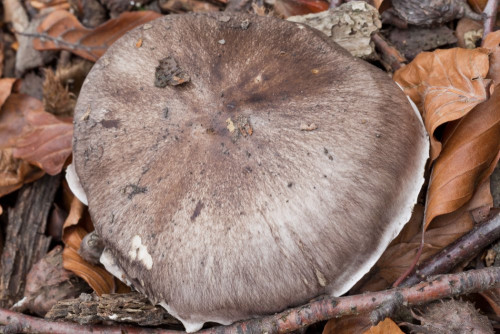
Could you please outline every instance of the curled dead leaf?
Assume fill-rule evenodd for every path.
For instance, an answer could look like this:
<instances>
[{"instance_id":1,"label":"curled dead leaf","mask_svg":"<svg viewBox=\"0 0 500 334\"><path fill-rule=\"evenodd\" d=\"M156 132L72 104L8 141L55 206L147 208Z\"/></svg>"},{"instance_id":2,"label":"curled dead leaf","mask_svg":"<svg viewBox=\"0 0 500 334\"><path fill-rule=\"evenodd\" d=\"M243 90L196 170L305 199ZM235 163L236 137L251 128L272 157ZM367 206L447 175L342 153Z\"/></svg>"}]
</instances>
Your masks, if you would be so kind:
<instances>
[{"instance_id":1,"label":"curled dead leaf","mask_svg":"<svg viewBox=\"0 0 500 334\"><path fill-rule=\"evenodd\" d=\"M415 102L421 113L427 130L431 137L431 160L434 161L438 156L441 150L441 143L436 136L435 132L438 127L447 122L453 121L465 116L474 107L488 98L489 90L489 81L486 77L489 67L488 55L489 51L483 48L478 48L472 50L455 48L446 50L437 50L433 52L424 52L418 55L411 63L397 71L394 75L394 80L402 86L406 94Z\"/></svg>"},{"instance_id":2,"label":"curled dead leaf","mask_svg":"<svg viewBox=\"0 0 500 334\"><path fill-rule=\"evenodd\" d=\"M98 295L113 293L115 290L115 284L114 277L105 270L104 268L90 264L84 261L75 249L67 246L63 252L63 263L64 269L68 270L74 273L79 277L85 280ZM79 234L73 232L76 237Z\"/></svg>"},{"instance_id":3,"label":"curled dead leaf","mask_svg":"<svg viewBox=\"0 0 500 334\"><path fill-rule=\"evenodd\" d=\"M40 11L44 9L49 8L56 10L58 9L63 10L67 10L71 7L70 6L69 2L66 0L30 0L29 3L32 7Z\"/></svg>"},{"instance_id":4,"label":"curled dead leaf","mask_svg":"<svg viewBox=\"0 0 500 334\"><path fill-rule=\"evenodd\" d=\"M92 61L96 61L107 49L111 44L128 31L138 26L148 22L161 16L162 15L152 11L147 11L125 12L115 19L111 19L94 29L89 29L84 27L73 14L63 10L56 10L47 16L38 28L39 35L34 38L34 48L38 50L67 50L79 56Z\"/></svg>"},{"instance_id":5,"label":"curled dead leaf","mask_svg":"<svg viewBox=\"0 0 500 334\"><path fill-rule=\"evenodd\" d=\"M404 333L399 327L392 319L388 318L385 319L375 326L373 326L364 332L363 334L404 334Z\"/></svg>"},{"instance_id":6,"label":"curled dead leaf","mask_svg":"<svg viewBox=\"0 0 500 334\"><path fill-rule=\"evenodd\" d=\"M86 208L78 199L77 197L73 197L69 214L63 226L63 241L65 245L63 253L63 267L86 281L98 295L106 293L113 293L116 289L115 278L101 266L91 264L85 261L78 253L83 238L90 232L84 227L86 223L84 219Z\"/></svg>"},{"instance_id":7,"label":"curled dead leaf","mask_svg":"<svg viewBox=\"0 0 500 334\"><path fill-rule=\"evenodd\" d=\"M0 79L0 107L2 106L10 95L14 84L17 79L13 78L4 78Z\"/></svg>"},{"instance_id":8,"label":"curled dead leaf","mask_svg":"<svg viewBox=\"0 0 500 334\"><path fill-rule=\"evenodd\" d=\"M328 321L325 326L323 330L322 334L327 334L350 333L363 333L371 327L371 322L368 315L364 314L365 315L349 316L345 316L338 318L333 318Z\"/></svg>"},{"instance_id":9,"label":"curled dead leaf","mask_svg":"<svg viewBox=\"0 0 500 334\"><path fill-rule=\"evenodd\" d=\"M387 249L374 267L372 276L360 289L360 291L376 291L384 289L388 287L393 283L404 273L405 273L415 258L421 241L421 235L423 216L423 207L418 205L413 216L411 221L405 226L403 230ZM425 241L422 254L420 258L421 263L468 232L473 228L475 223L471 213L474 209L488 205L492 206L492 198L489 186L489 182L483 182L478 188L469 202L458 210L454 212L436 217L425 233Z\"/></svg>"},{"instance_id":10,"label":"curled dead leaf","mask_svg":"<svg viewBox=\"0 0 500 334\"><path fill-rule=\"evenodd\" d=\"M322 0L276 0L274 7L276 13L286 18L291 16L322 12L329 9L329 2Z\"/></svg>"},{"instance_id":11,"label":"curled dead leaf","mask_svg":"<svg viewBox=\"0 0 500 334\"><path fill-rule=\"evenodd\" d=\"M443 149L440 155L434 163L427 195L427 203L425 219L426 228L435 217L456 211L467 203L472 197L478 185L488 181L500 157L500 87L497 87L488 101L478 105L464 117L456 122L447 126L443 138Z\"/></svg>"},{"instance_id":12,"label":"curled dead leaf","mask_svg":"<svg viewBox=\"0 0 500 334\"><path fill-rule=\"evenodd\" d=\"M6 101L3 106L0 116L0 149L13 148L14 158L21 159L31 164L39 167L49 174L54 175L58 174L62 169L65 162L71 153L72 145L72 123L70 119L62 120L44 111L41 101L27 95L13 93Z\"/></svg>"},{"instance_id":13,"label":"curled dead leaf","mask_svg":"<svg viewBox=\"0 0 500 334\"><path fill-rule=\"evenodd\" d=\"M89 290L88 286L69 271L63 269L62 262L62 253L63 251L61 246L57 246L48 253L39 261L33 265L26 278L26 285L23 299L15 309L19 312L29 309L33 313L43 316L60 300L77 297L81 293Z\"/></svg>"},{"instance_id":14,"label":"curled dead leaf","mask_svg":"<svg viewBox=\"0 0 500 334\"><path fill-rule=\"evenodd\" d=\"M1 197L18 189L24 184L32 182L42 177L45 173L41 170L20 159L14 158L13 152L12 148L0 149L0 197Z\"/></svg>"},{"instance_id":15,"label":"curled dead leaf","mask_svg":"<svg viewBox=\"0 0 500 334\"><path fill-rule=\"evenodd\" d=\"M495 83L495 85L500 84L500 31L496 31L488 34L485 38L483 42L483 47L491 51L490 58L490 67L488 75Z\"/></svg>"}]
</instances>

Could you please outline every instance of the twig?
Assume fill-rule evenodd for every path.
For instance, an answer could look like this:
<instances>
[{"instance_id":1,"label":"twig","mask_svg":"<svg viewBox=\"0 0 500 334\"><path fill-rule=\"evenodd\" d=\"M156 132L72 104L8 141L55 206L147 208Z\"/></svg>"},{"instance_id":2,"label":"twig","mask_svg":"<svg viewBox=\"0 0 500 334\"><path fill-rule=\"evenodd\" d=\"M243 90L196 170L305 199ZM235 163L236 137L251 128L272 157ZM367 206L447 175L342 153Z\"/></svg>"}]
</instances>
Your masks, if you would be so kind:
<instances>
[{"instance_id":1,"label":"twig","mask_svg":"<svg viewBox=\"0 0 500 334\"><path fill-rule=\"evenodd\" d=\"M293 308L278 314L257 319L253 319L241 322L228 326L220 326L207 329L200 332L202 334L217 334L288 333L301 328L306 327L314 323L332 318L369 312L396 299L401 300L409 306L424 304L434 300L487 290L500 283L500 268L496 267L468 271L456 274L437 276L427 282L423 282L411 287L395 289L337 298L329 296L300 307ZM126 326L84 326L62 322L51 322L3 309L0 309L0 323L13 326L25 332L31 331L41 333L70 333L75 332L82 333L105 334L138 333L177 334L181 332L170 330L141 328Z\"/></svg>"},{"instance_id":2,"label":"twig","mask_svg":"<svg viewBox=\"0 0 500 334\"><path fill-rule=\"evenodd\" d=\"M490 219L478 225L468 233L460 238L454 243L447 247L420 265L412 275L403 280L401 286L410 286L423 280L428 276L440 274L448 272L460 263L470 258L475 256L494 241L500 238L500 212L496 209Z\"/></svg>"},{"instance_id":3,"label":"twig","mask_svg":"<svg viewBox=\"0 0 500 334\"><path fill-rule=\"evenodd\" d=\"M45 40L49 40L53 42L57 45L62 45L67 47L70 49L81 49L90 52L94 50L105 49L109 48L107 44L105 44L97 46L87 46L79 44L73 43L68 42L63 39L55 37L53 37L47 34L32 33L18 32L17 31L14 33L24 36L33 38L37 38L43 41Z\"/></svg>"},{"instance_id":4,"label":"twig","mask_svg":"<svg viewBox=\"0 0 500 334\"><path fill-rule=\"evenodd\" d=\"M379 33L376 33L371 36L372 41L375 43L376 50L381 54L382 58L392 69L394 71L400 68L402 64L408 61L401 55L397 49L390 45L381 37Z\"/></svg>"},{"instance_id":5,"label":"twig","mask_svg":"<svg viewBox=\"0 0 500 334\"><path fill-rule=\"evenodd\" d=\"M483 11L484 23L483 39L485 38L488 33L492 32L495 26L497 13L499 4L499 0L488 0L488 1Z\"/></svg>"}]
</instances>

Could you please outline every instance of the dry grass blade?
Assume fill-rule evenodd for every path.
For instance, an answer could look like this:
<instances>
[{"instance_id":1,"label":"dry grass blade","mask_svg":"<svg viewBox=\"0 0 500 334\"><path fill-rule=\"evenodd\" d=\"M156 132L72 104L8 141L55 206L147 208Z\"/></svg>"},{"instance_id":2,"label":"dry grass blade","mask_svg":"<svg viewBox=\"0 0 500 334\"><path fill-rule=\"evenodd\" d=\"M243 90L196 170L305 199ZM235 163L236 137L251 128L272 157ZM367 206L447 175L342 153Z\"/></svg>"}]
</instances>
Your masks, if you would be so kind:
<instances>
[{"instance_id":1,"label":"dry grass blade","mask_svg":"<svg viewBox=\"0 0 500 334\"><path fill-rule=\"evenodd\" d=\"M417 105L422 114L426 128L431 136L431 156L432 162L437 158L441 150L441 144L435 136L435 130L444 123L456 120L464 116L477 105L488 98L488 92L489 80L485 79L489 69L488 50L481 48L470 50L457 48L446 50L437 50L433 52L424 52L419 55L408 65L397 71L393 79L403 87L405 92Z\"/></svg>"},{"instance_id":2,"label":"dry grass blade","mask_svg":"<svg viewBox=\"0 0 500 334\"><path fill-rule=\"evenodd\" d=\"M39 35L34 36L34 47L38 50L67 50L88 60L95 61L104 53L111 44L128 31L138 26L148 22L161 16L160 14L151 11L129 12L125 12L115 19L111 19L94 29L85 28L73 14L63 10L57 10L48 15L38 28Z\"/></svg>"}]
</instances>

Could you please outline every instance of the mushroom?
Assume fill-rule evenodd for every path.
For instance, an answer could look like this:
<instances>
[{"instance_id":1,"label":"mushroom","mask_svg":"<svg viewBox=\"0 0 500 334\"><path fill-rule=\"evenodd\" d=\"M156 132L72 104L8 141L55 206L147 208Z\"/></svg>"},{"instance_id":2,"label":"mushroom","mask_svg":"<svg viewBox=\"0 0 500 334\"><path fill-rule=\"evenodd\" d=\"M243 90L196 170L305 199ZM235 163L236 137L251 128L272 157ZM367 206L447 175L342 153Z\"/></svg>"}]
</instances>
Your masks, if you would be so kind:
<instances>
[{"instance_id":1,"label":"mushroom","mask_svg":"<svg viewBox=\"0 0 500 334\"><path fill-rule=\"evenodd\" d=\"M188 332L199 330L205 322L228 324L238 320L272 313L304 303L321 294L343 295L370 269L410 217L423 181L424 166L428 152L428 141L423 125L404 94L384 72L352 56L319 32L302 25L273 18L233 13L167 15L130 32L113 44L97 62L85 81L76 106L73 153L75 168L88 201L90 214L105 247L101 260L109 270L182 321Z\"/></svg>"}]
</instances>

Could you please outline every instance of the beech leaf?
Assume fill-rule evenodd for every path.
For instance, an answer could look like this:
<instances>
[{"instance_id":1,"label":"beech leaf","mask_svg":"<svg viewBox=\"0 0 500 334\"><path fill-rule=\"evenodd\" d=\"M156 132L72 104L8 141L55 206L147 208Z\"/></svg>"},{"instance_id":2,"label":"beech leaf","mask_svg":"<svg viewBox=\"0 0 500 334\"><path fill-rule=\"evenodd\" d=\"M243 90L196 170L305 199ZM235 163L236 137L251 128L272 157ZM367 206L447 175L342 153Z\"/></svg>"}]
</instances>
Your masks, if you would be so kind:
<instances>
[{"instance_id":1,"label":"beech leaf","mask_svg":"<svg viewBox=\"0 0 500 334\"><path fill-rule=\"evenodd\" d=\"M485 38L483 42L483 47L491 51L490 58L490 67L488 77L492 79L496 85L500 84L500 31L496 31L488 34Z\"/></svg>"},{"instance_id":2,"label":"beech leaf","mask_svg":"<svg viewBox=\"0 0 500 334\"><path fill-rule=\"evenodd\" d=\"M424 52L418 55L411 63L397 71L394 75L394 80L402 86L406 94L415 102L421 113L427 130L431 137L431 161L435 161L441 150L441 144L436 137L435 130L444 123L456 120L464 116L477 105L488 98L489 79L485 79L489 69L488 50L483 48L478 48L472 50L455 48L444 50L437 50L433 52Z\"/></svg>"},{"instance_id":3,"label":"beech leaf","mask_svg":"<svg viewBox=\"0 0 500 334\"><path fill-rule=\"evenodd\" d=\"M0 197L1 197L18 189L24 184L32 182L43 176L44 172L36 167L31 165L23 160L14 158L13 149L11 148L7 148L5 149L0 149Z\"/></svg>"},{"instance_id":4,"label":"beech leaf","mask_svg":"<svg viewBox=\"0 0 500 334\"><path fill-rule=\"evenodd\" d=\"M404 334L404 333L399 327L392 319L388 318L386 318L386 319L382 321L375 326L373 326L369 329L362 334Z\"/></svg>"},{"instance_id":5,"label":"beech leaf","mask_svg":"<svg viewBox=\"0 0 500 334\"><path fill-rule=\"evenodd\" d=\"M83 218L86 208L76 197L73 197L69 214L63 226L63 241L65 245L63 253L63 267L67 270L71 271L79 277L85 280L98 295L115 292L116 287L114 277L101 266L96 266L85 261L78 253L81 242L85 236L89 231L84 227L85 223Z\"/></svg>"},{"instance_id":6,"label":"beech leaf","mask_svg":"<svg viewBox=\"0 0 500 334\"><path fill-rule=\"evenodd\" d=\"M89 29L83 26L74 15L64 10L56 10L47 16L42 22L37 30L39 34L33 41L35 50L67 50L77 55L89 60L94 61L101 57L110 45L128 31L138 26L148 22L161 16L162 15L152 11L123 12L119 17L109 20L94 29Z\"/></svg>"},{"instance_id":7,"label":"beech leaf","mask_svg":"<svg viewBox=\"0 0 500 334\"><path fill-rule=\"evenodd\" d=\"M405 273L415 258L421 241L421 237L423 214L423 206L417 205L415 209L413 217L403 230L390 245L374 267L374 272L370 279L362 286L361 291L375 291L382 290L388 287L393 283L404 273ZM473 198L464 206L454 212L436 217L425 233L425 241L423 251L419 262L422 262L470 231L474 226L475 223L470 212L475 209L486 206L490 206L493 202L489 186L489 182L483 182L478 188L474 194Z\"/></svg>"},{"instance_id":8,"label":"beech leaf","mask_svg":"<svg viewBox=\"0 0 500 334\"><path fill-rule=\"evenodd\" d=\"M434 163L427 195L427 204L425 220L426 228L435 217L455 211L465 205L472 197L478 184L488 181L500 157L500 86L496 88L489 100L477 106L464 117L455 123L448 126L443 137L443 148L441 154Z\"/></svg>"},{"instance_id":9,"label":"beech leaf","mask_svg":"<svg viewBox=\"0 0 500 334\"><path fill-rule=\"evenodd\" d=\"M6 101L3 106L0 116L0 149L11 148L13 149L14 158L21 159L34 165L39 167L49 174L54 175L58 174L62 169L65 162L71 153L72 147L72 140L73 126L70 119L64 120L58 118L53 115L43 111L43 106L41 101L27 95L13 93Z\"/></svg>"},{"instance_id":10,"label":"beech leaf","mask_svg":"<svg viewBox=\"0 0 500 334\"><path fill-rule=\"evenodd\" d=\"M275 11L286 18L291 16L302 15L321 12L329 9L329 2L324 0L275 0Z\"/></svg>"}]
</instances>

